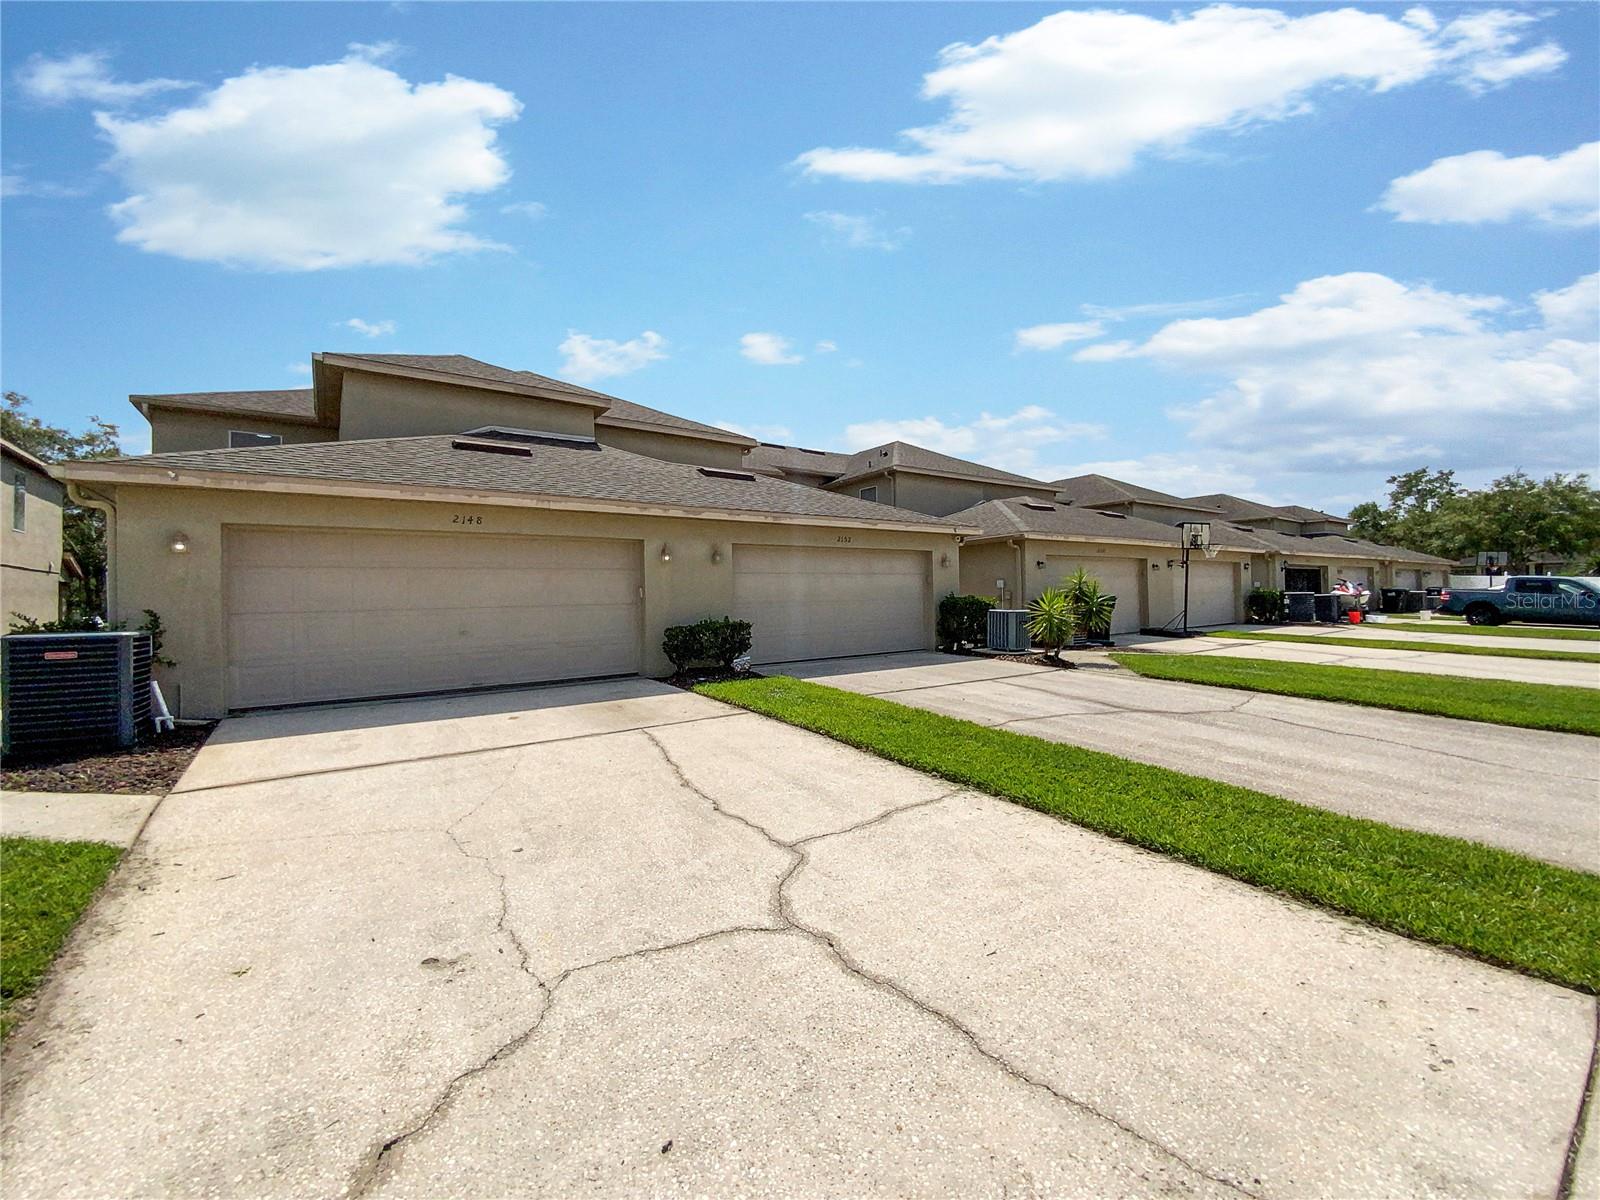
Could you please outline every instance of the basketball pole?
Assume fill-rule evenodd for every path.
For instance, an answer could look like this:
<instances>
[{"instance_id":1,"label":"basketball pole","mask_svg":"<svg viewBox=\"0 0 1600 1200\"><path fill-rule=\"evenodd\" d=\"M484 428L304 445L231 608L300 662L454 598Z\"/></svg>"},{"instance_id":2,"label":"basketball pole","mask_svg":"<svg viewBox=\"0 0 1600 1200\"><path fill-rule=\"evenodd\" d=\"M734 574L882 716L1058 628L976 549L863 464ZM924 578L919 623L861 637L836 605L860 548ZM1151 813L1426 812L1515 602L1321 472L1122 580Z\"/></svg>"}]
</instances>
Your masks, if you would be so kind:
<instances>
[{"instance_id":1,"label":"basketball pole","mask_svg":"<svg viewBox=\"0 0 1600 1200\"><path fill-rule=\"evenodd\" d=\"M1184 576L1183 595L1183 633L1186 637L1189 632L1188 622L1189 580L1190 539L1186 536L1183 540L1182 553L1182 568Z\"/></svg>"}]
</instances>

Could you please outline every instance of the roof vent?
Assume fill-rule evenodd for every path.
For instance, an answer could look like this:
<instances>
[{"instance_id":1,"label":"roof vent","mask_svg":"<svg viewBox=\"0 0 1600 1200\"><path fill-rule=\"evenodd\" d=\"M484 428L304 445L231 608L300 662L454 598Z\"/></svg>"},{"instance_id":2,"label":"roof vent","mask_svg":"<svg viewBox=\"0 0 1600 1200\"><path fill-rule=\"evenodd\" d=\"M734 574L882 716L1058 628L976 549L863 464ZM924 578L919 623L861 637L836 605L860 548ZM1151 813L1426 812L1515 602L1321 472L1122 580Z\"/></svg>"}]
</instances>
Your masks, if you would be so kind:
<instances>
[{"instance_id":1,"label":"roof vent","mask_svg":"<svg viewBox=\"0 0 1600 1200\"><path fill-rule=\"evenodd\" d=\"M533 451L531 445L483 438L457 437L452 440L451 449L525 457L531 457Z\"/></svg>"},{"instance_id":2,"label":"roof vent","mask_svg":"<svg viewBox=\"0 0 1600 1200\"><path fill-rule=\"evenodd\" d=\"M1098 515L1115 519L1127 519L1126 514L1101 510L1096 510Z\"/></svg>"},{"instance_id":3,"label":"roof vent","mask_svg":"<svg viewBox=\"0 0 1600 1200\"><path fill-rule=\"evenodd\" d=\"M467 430L463 437L526 445L549 445L585 449L599 449L594 437L590 436L508 427L489 426Z\"/></svg>"},{"instance_id":4,"label":"roof vent","mask_svg":"<svg viewBox=\"0 0 1600 1200\"><path fill-rule=\"evenodd\" d=\"M699 473L706 477L755 482L756 476L751 473L707 467L698 467Z\"/></svg>"},{"instance_id":5,"label":"roof vent","mask_svg":"<svg viewBox=\"0 0 1600 1200\"><path fill-rule=\"evenodd\" d=\"M1047 503L1031 501L1023 501L1022 506L1026 508L1038 511L1056 511L1055 506Z\"/></svg>"},{"instance_id":6,"label":"roof vent","mask_svg":"<svg viewBox=\"0 0 1600 1200\"><path fill-rule=\"evenodd\" d=\"M820 456L826 456L827 452L819 450L804 448L800 448L800 452L802 453Z\"/></svg>"}]
</instances>

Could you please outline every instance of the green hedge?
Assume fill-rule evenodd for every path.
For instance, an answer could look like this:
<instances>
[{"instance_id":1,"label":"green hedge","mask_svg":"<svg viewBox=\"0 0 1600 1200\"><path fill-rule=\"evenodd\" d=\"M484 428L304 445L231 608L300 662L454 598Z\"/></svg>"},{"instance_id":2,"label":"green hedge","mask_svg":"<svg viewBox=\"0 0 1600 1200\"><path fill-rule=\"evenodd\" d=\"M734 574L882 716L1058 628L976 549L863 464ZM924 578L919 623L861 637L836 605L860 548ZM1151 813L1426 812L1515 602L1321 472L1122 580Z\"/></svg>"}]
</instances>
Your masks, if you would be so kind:
<instances>
[{"instance_id":1,"label":"green hedge","mask_svg":"<svg viewBox=\"0 0 1600 1200\"><path fill-rule=\"evenodd\" d=\"M663 649L666 656L680 672L694 665L715 664L731 671L735 659L749 652L752 644L752 627L750 622L724 617L706 619L691 625L669 627L664 632Z\"/></svg>"},{"instance_id":2,"label":"green hedge","mask_svg":"<svg viewBox=\"0 0 1600 1200\"><path fill-rule=\"evenodd\" d=\"M950 650L958 649L963 645L983 645L987 640L987 614L997 603L995 598L950 594L941 599L938 606L936 631L939 648Z\"/></svg>"}]
</instances>

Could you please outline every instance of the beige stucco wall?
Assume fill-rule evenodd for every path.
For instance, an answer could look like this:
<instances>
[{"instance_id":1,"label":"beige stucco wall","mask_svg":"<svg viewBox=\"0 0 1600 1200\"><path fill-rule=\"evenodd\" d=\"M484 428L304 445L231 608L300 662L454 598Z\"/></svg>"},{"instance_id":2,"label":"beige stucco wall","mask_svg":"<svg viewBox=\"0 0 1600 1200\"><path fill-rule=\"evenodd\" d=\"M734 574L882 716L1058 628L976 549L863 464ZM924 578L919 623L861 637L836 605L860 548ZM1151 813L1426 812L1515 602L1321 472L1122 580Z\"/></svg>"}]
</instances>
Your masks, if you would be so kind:
<instances>
[{"instance_id":1,"label":"beige stucco wall","mask_svg":"<svg viewBox=\"0 0 1600 1200\"><path fill-rule=\"evenodd\" d=\"M0 632L8 626L12 612L42 621L55 620L60 614L60 572L62 552L62 507L66 496L62 483L7 455L3 460L3 514L0 518ZM14 531L14 481L21 477L28 493L24 505L24 532Z\"/></svg>"},{"instance_id":2,"label":"beige stucco wall","mask_svg":"<svg viewBox=\"0 0 1600 1200\"><path fill-rule=\"evenodd\" d=\"M335 440L336 431L321 427L242 414L227 416L217 414L153 408L149 415L153 453L177 452L228 448L228 433L233 430L262 434L276 434L287 444Z\"/></svg>"},{"instance_id":3,"label":"beige stucco wall","mask_svg":"<svg viewBox=\"0 0 1600 1200\"><path fill-rule=\"evenodd\" d=\"M1113 506L1097 506L1085 505L1081 507L1098 508L1123 513L1130 517L1146 520L1165 526L1174 527L1185 521L1200 521L1221 525L1225 520L1217 514L1183 510L1137 502L1129 502Z\"/></svg>"},{"instance_id":4,"label":"beige stucco wall","mask_svg":"<svg viewBox=\"0 0 1600 1200\"><path fill-rule=\"evenodd\" d=\"M593 436L595 410L583 405L451 384L346 370L343 376L339 436L341 440L452 434L480 427L494 425L581 436Z\"/></svg>"},{"instance_id":5,"label":"beige stucco wall","mask_svg":"<svg viewBox=\"0 0 1600 1200\"><path fill-rule=\"evenodd\" d=\"M1027 490L1018 485L982 483L902 471L893 473L892 499L888 501L899 507L935 516L947 516L988 500L1030 495L1046 502L1054 498L1050 488ZM840 489L853 495L868 480ZM885 499L880 490L880 501Z\"/></svg>"},{"instance_id":6,"label":"beige stucco wall","mask_svg":"<svg viewBox=\"0 0 1600 1200\"><path fill-rule=\"evenodd\" d=\"M642 657L647 674L664 675L671 670L659 647L666 626L732 612L734 543L828 546L911 549L929 552L930 597L942 596L959 585L957 545L951 534L792 526L768 523L549 511L534 508L123 485L117 489L117 555L115 564L118 616L135 622L146 607L158 611L169 633L163 652L178 663L161 674L169 702L184 717L215 717L226 711L226 637L223 592L223 530L228 525L412 530L465 536L523 534L630 539L640 541L644 581ZM179 556L168 549L173 532L187 533L190 551ZM467 514L483 517L482 525L452 525L452 517ZM935 613L928 603L926 645L933 647ZM671 562L660 561L662 542L670 544ZM713 548L721 551L721 563L711 562Z\"/></svg>"},{"instance_id":7,"label":"beige stucco wall","mask_svg":"<svg viewBox=\"0 0 1600 1200\"><path fill-rule=\"evenodd\" d=\"M596 439L604 445L665 461L738 470L745 467L744 448L738 445L706 439L671 435L618 427L597 423L594 428Z\"/></svg>"},{"instance_id":8,"label":"beige stucco wall","mask_svg":"<svg viewBox=\"0 0 1600 1200\"><path fill-rule=\"evenodd\" d=\"M1018 574L1015 549L1004 541L962 545L960 556L960 590L962 594L992 597L998 600L1002 607L1019 607ZM995 581L1005 579L1004 596Z\"/></svg>"}]
</instances>

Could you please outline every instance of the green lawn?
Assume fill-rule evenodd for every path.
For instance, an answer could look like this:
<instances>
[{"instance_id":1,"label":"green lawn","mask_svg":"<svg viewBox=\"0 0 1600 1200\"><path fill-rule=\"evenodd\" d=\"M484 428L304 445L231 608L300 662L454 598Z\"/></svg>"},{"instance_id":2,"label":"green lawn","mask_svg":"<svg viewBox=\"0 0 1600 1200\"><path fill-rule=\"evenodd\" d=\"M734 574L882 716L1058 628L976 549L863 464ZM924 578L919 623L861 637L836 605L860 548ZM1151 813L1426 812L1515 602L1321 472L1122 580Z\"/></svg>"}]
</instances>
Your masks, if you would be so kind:
<instances>
[{"instance_id":1,"label":"green lawn","mask_svg":"<svg viewBox=\"0 0 1600 1200\"><path fill-rule=\"evenodd\" d=\"M120 847L93 842L60 842L14 837L0 838L0 1032L8 1031L14 1002L31 993L79 917L121 856Z\"/></svg>"},{"instance_id":2,"label":"green lawn","mask_svg":"<svg viewBox=\"0 0 1600 1200\"><path fill-rule=\"evenodd\" d=\"M1280 633L1266 627L1260 633L1222 630L1206 633L1207 637L1286 642L1305 644L1431 652L1436 653L1504 657L1587 663L1600 663L1600 653L1493 645L1461 645L1429 641L1365 638L1350 636Z\"/></svg>"},{"instance_id":3,"label":"green lawn","mask_svg":"<svg viewBox=\"0 0 1600 1200\"><path fill-rule=\"evenodd\" d=\"M1584 628L1531 627L1507 625L1497 626L1472 626L1460 621L1450 622L1445 630L1440 628L1440 618L1427 622L1412 622L1390 621L1375 623L1373 627L1411 633L1447 633L1451 636L1464 635L1497 638L1534 638L1562 640L1600 642L1600 630Z\"/></svg>"},{"instance_id":4,"label":"green lawn","mask_svg":"<svg viewBox=\"0 0 1600 1200\"><path fill-rule=\"evenodd\" d=\"M1600 991L1600 876L1549 865L1507 851L1332 813L1229 784L1209 780L784 677L700 685L700 693L787 722L952 782L1025 805L1140 846L1400 932L1591 992Z\"/></svg>"},{"instance_id":5,"label":"green lawn","mask_svg":"<svg viewBox=\"0 0 1600 1200\"><path fill-rule=\"evenodd\" d=\"M1294 663L1236 657L1145 652L1112 654L1113 660L1143 676L1254 691L1319 699L1527 728L1600 736L1600 689L1445 676L1332 665Z\"/></svg>"}]
</instances>

